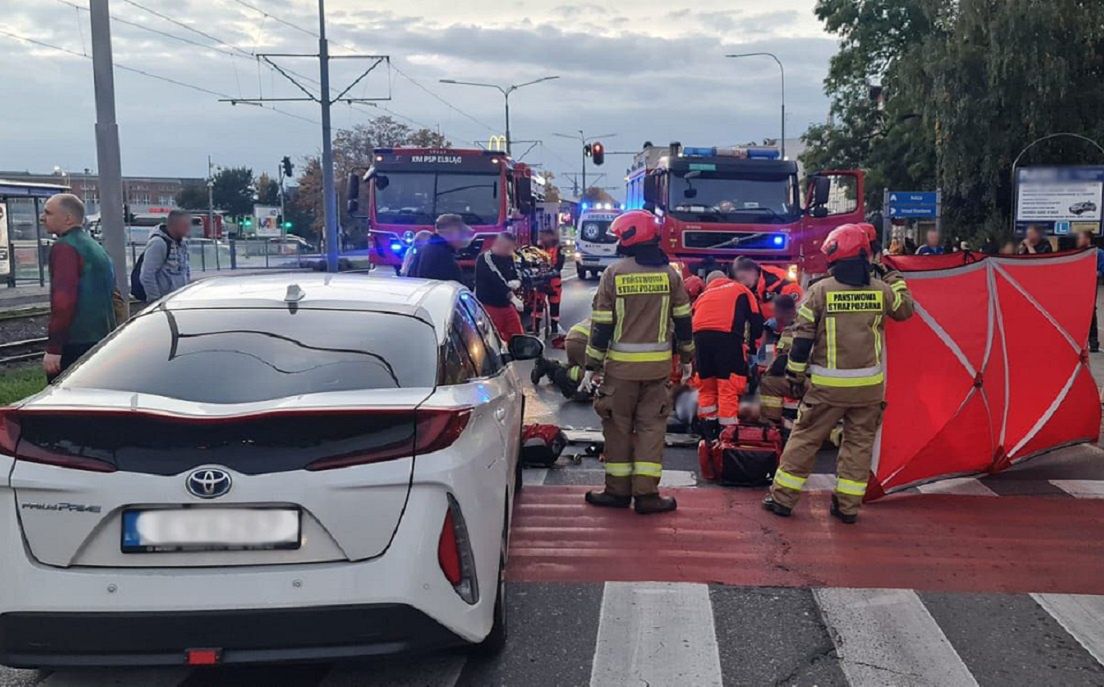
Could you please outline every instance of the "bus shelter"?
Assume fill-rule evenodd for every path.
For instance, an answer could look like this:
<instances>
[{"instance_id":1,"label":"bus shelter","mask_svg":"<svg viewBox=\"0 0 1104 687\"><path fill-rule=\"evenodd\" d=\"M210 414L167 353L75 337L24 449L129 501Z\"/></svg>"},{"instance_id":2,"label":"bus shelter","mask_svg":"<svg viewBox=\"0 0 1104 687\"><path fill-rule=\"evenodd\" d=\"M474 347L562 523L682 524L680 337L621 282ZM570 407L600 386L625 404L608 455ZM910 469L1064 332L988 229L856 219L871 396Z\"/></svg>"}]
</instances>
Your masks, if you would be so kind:
<instances>
[{"instance_id":1,"label":"bus shelter","mask_svg":"<svg viewBox=\"0 0 1104 687\"><path fill-rule=\"evenodd\" d=\"M37 183L0 179L0 277L10 287L15 287L21 282L36 282L41 286L45 286L49 245L40 222L41 206L49 196L70 190L68 186L59 184Z\"/></svg>"}]
</instances>

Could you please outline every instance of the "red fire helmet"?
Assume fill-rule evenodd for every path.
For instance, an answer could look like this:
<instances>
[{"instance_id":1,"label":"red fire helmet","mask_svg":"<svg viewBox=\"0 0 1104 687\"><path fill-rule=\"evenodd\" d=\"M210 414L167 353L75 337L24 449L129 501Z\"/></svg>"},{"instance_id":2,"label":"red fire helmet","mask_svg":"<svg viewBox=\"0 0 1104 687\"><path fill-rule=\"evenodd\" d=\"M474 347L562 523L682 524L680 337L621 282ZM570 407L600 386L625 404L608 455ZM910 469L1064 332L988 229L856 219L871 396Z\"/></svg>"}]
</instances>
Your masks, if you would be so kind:
<instances>
[{"instance_id":1,"label":"red fire helmet","mask_svg":"<svg viewBox=\"0 0 1104 687\"><path fill-rule=\"evenodd\" d=\"M829 264L844 260L861 256L868 257L870 248L870 240L866 231L861 225L851 224L846 224L838 227L831 232L821 246L821 250L827 257Z\"/></svg>"},{"instance_id":2,"label":"red fire helmet","mask_svg":"<svg viewBox=\"0 0 1104 687\"><path fill-rule=\"evenodd\" d=\"M608 233L616 237L620 245L624 247L629 247L659 240L659 229L654 215L644 210L634 210L622 214L616 217L611 224Z\"/></svg>"},{"instance_id":3,"label":"red fire helmet","mask_svg":"<svg viewBox=\"0 0 1104 687\"><path fill-rule=\"evenodd\" d=\"M692 302L698 298L705 289L705 283L698 275L691 275L684 280L684 285Z\"/></svg>"},{"instance_id":4,"label":"red fire helmet","mask_svg":"<svg viewBox=\"0 0 1104 687\"><path fill-rule=\"evenodd\" d=\"M873 242L879 240L878 232L872 223L858 223L854 225L863 230L866 234L869 242Z\"/></svg>"}]
</instances>

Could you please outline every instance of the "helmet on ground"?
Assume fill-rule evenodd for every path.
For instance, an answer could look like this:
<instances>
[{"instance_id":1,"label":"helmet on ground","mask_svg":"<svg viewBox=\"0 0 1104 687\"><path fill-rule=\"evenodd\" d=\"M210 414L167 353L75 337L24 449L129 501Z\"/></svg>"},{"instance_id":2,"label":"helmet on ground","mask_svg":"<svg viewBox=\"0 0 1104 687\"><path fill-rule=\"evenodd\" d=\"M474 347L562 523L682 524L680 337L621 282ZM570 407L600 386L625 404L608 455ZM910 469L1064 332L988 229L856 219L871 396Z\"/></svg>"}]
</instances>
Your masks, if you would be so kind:
<instances>
[{"instance_id":1,"label":"helmet on ground","mask_svg":"<svg viewBox=\"0 0 1104 687\"><path fill-rule=\"evenodd\" d=\"M853 224L844 224L831 231L821 246L821 250L827 257L829 265L839 261L859 257L869 257L870 243L867 233L861 226Z\"/></svg>"},{"instance_id":2,"label":"helmet on ground","mask_svg":"<svg viewBox=\"0 0 1104 687\"><path fill-rule=\"evenodd\" d=\"M695 275L691 275L684 280L684 285L692 302L697 299L705 289L705 284L699 276Z\"/></svg>"},{"instance_id":3,"label":"helmet on ground","mask_svg":"<svg viewBox=\"0 0 1104 687\"><path fill-rule=\"evenodd\" d=\"M642 210L634 210L621 214L615 218L608 229L608 233L616 237L621 247L629 247L659 240L659 229L655 217L652 213Z\"/></svg>"},{"instance_id":4,"label":"helmet on ground","mask_svg":"<svg viewBox=\"0 0 1104 687\"><path fill-rule=\"evenodd\" d=\"M536 465L542 467L550 467L555 463L567 444L567 437L559 426L547 424L528 424L523 427L522 438L521 459L524 465Z\"/></svg>"}]
</instances>

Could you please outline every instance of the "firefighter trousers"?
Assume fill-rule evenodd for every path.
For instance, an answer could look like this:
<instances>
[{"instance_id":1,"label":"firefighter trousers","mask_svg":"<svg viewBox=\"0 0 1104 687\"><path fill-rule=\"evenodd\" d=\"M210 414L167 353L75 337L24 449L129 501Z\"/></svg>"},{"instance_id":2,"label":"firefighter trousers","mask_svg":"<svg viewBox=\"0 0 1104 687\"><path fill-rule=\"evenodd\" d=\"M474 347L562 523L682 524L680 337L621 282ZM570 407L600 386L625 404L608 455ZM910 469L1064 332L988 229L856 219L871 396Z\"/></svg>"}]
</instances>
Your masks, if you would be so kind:
<instances>
[{"instance_id":1,"label":"firefighter trousers","mask_svg":"<svg viewBox=\"0 0 1104 687\"><path fill-rule=\"evenodd\" d=\"M594 407L602 422L605 449L606 493L624 496L645 496L657 493L662 470L662 461L670 403L667 379L649 380L628 380L613 378L607 375L603 380L594 402Z\"/></svg>"},{"instance_id":2,"label":"firefighter trousers","mask_svg":"<svg viewBox=\"0 0 1104 687\"><path fill-rule=\"evenodd\" d=\"M858 513L866 489L876 434L882 418L883 408L882 403L853 407L843 407L823 403L809 404L802 402L797 420L784 450L770 490L772 498L781 505L792 508L797 504L804 485L813 467L817 453L837 423L843 419L843 439L839 451L835 492L840 511L846 514Z\"/></svg>"},{"instance_id":3,"label":"firefighter trousers","mask_svg":"<svg viewBox=\"0 0 1104 687\"><path fill-rule=\"evenodd\" d=\"M783 375L774 375L766 374L761 379L759 387L760 409L760 416L764 419L781 425L785 419L789 424L796 419L798 400L792 397L793 391L789 380Z\"/></svg>"}]
</instances>

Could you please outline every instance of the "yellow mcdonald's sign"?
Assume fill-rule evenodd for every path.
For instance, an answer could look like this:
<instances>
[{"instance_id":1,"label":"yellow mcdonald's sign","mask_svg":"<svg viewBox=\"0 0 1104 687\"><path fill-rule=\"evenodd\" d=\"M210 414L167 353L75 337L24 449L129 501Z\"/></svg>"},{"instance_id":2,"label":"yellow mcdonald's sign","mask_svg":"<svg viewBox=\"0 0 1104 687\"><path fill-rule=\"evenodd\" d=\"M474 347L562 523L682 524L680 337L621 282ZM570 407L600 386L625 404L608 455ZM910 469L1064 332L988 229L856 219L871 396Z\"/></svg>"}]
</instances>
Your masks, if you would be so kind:
<instances>
[{"instance_id":1,"label":"yellow mcdonald's sign","mask_svg":"<svg viewBox=\"0 0 1104 687\"><path fill-rule=\"evenodd\" d=\"M488 149L491 150L505 152L506 148L506 136L492 135L489 140L488 145Z\"/></svg>"}]
</instances>

